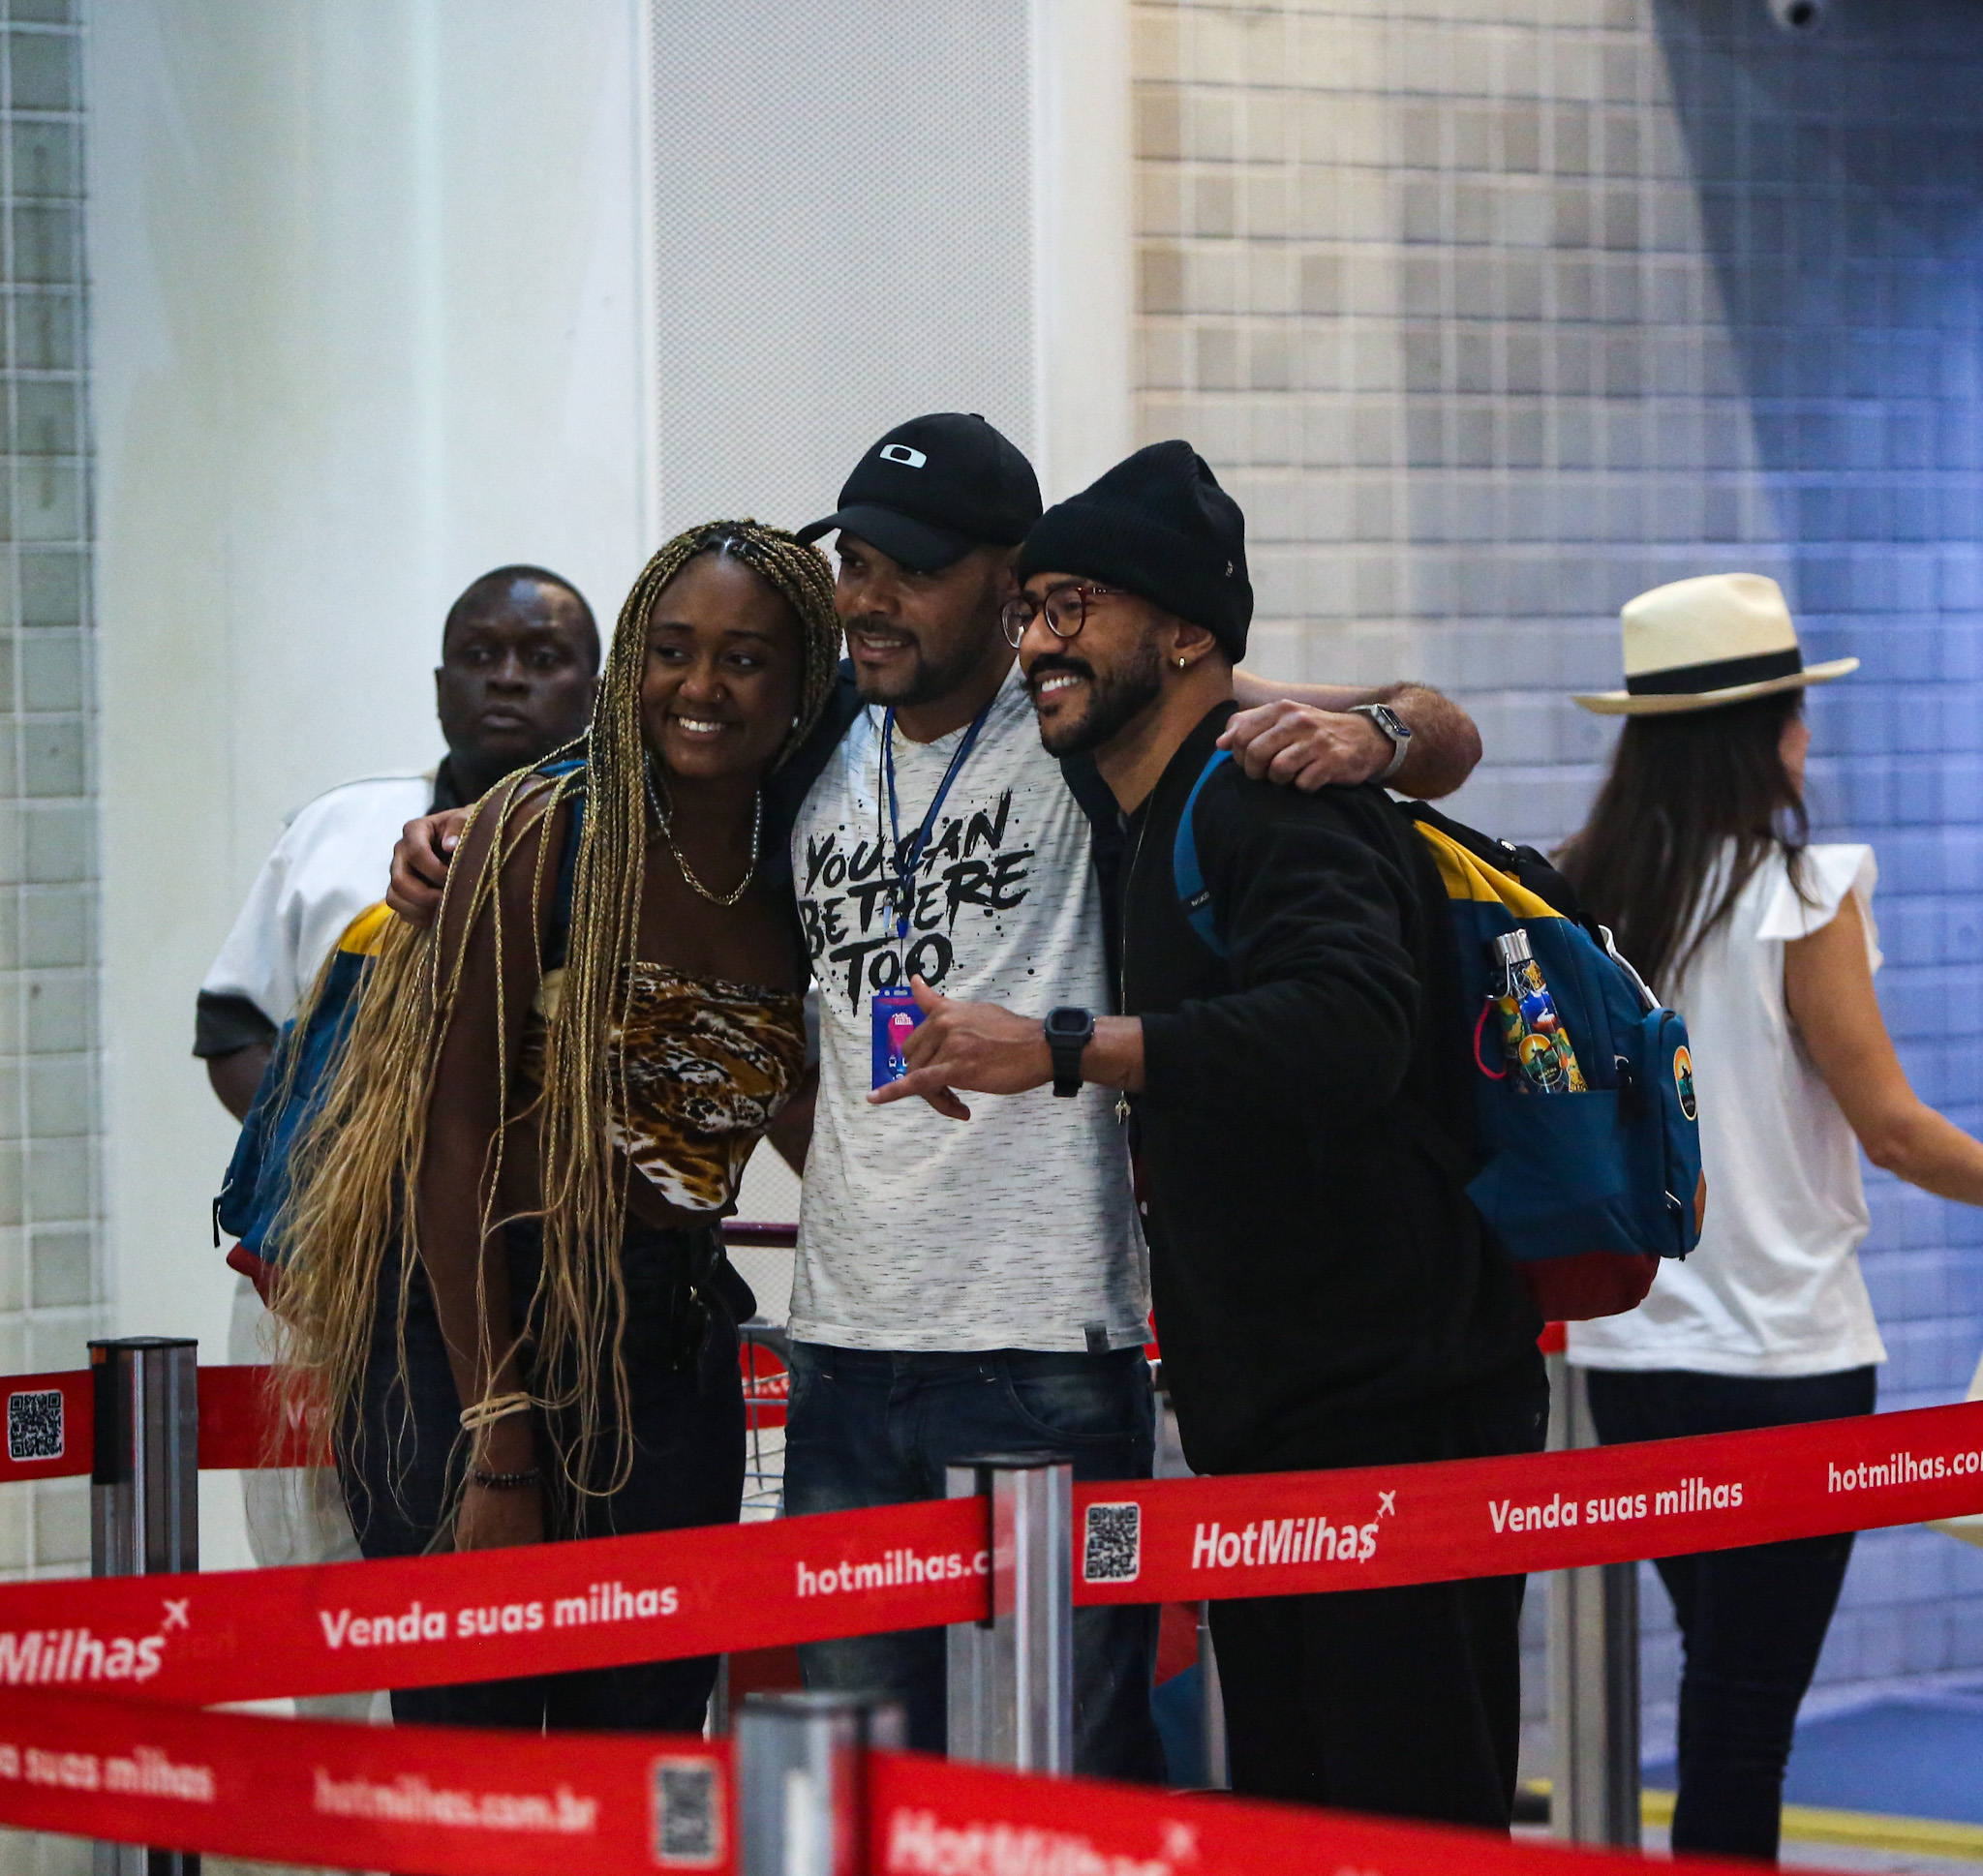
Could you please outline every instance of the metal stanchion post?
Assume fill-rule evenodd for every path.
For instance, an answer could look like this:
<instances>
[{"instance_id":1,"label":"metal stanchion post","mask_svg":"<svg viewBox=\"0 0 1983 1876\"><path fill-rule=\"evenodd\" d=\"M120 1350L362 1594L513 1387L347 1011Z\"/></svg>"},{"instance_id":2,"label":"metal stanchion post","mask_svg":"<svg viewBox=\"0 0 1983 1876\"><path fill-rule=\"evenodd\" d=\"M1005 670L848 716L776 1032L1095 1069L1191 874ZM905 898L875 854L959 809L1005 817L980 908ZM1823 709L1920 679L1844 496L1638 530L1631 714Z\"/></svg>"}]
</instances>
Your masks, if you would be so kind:
<instances>
[{"instance_id":1,"label":"metal stanchion post","mask_svg":"<svg viewBox=\"0 0 1983 1876\"><path fill-rule=\"evenodd\" d=\"M198 1568L197 1343L189 1339L139 1337L89 1342L94 1382L94 1448L92 1477L92 1576L175 1573ZM94 1861L95 1876L198 1876L199 1858L194 1854L98 1841Z\"/></svg>"},{"instance_id":2,"label":"metal stanchion post","mask_svg":"<svg viewBox=\"0 0 1983 1876\"><path fill-rule=\"evenodd\" d=\"M737 1718L736 1737L741 1876L864 1876L868 1868L865 1759L869 1746L899 1747L902 1741L901 1709L868 1695L794 1692L747 1695Z\"/></svg>"},{"instance_id":3,"label":"metal stanchion post","mask_svg":"<svg viewBox=\"0 0 1983 1876\"><path fill-rule=\"evenodd\" d=\"M730 1674L730 1655L726 1652L717 1657L717 1669L710 1699L708 1712L708 1726L711 1737L726 1737L732 1730L733 1718L729 1685Z\"/></svg>"},{"instance_id":4,"label":"metal stanchion post","mask_svg":"<svg viewBox=\"0 0 1983 1876\"><path fill-rule=\"evenodd\" d=\"M1627 1562L1554 1572L1550 1578L1547 1639L1551 1719L1555 1765L1550 1806L1553 1834L1563 1840L1635 1849L1640 1845L1639 1676L1637 1564ZM1584 1377L1559 1354L1551 1356L1551 1449L1596 1445Z\"/></svg>"},{"instance_id":5,"label":"metal stanchion post","mask_svg":"<svg viewBox=\"0 0 1983 1876\"><path fill-rule=\"evenodd\" d=\"M1205 1764L1205 1783L1207 1789L1227 1790L1231 1783L1226 1723L1221 1685L1209 1618L1209 1603L1200 1602L1198 1617L1198 1645L1201 1673L1201 1723Z\"/></svg>"},{"instance_id":6,"label":"metal stanchion post","mask_svg":"<svg viewBox=\"0 0 1983 1876\"><path fill-rule=\"evenodd\" d=\"M992 1615L986 1622L953 1625L948 1632L948 1746L950 1758L1066 1776L1073 1770L1072 1463L1055 1455L989 1456L953 1465L947 1470L948 1497L988 1496L991 1501Z\"/></svg>"}]
</instances>

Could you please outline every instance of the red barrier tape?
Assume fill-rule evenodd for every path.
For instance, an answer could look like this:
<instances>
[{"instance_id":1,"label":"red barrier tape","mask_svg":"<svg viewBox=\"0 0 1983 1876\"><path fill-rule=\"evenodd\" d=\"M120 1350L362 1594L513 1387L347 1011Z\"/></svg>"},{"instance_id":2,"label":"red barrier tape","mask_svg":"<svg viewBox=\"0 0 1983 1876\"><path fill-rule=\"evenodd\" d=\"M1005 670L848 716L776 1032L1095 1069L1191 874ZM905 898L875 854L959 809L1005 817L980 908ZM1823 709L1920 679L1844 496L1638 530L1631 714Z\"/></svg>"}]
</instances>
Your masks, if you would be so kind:
<instances>
[{"instance_id":1,"label":"red barrier tape","mask_svg":"<svg viewBox=\"0 0 1983 1876\"><path fill-rule=\"evenodd\" d=\"M173 1710L124 1700L0 1692L0 1822L20 1828L294 1864L430 1872L435 1876L538 1876L546 1867L581 1867L594 1876L651 1876L656 1868L728 1873L736 1867L735 1799L728 1743L655 1736L532 1737L523 1733L293 1721ZM882 1876L1448 1876L1457 1866L1480 1876L1616 1876L1617 1855L1251 1801L1165 1794L1087 1780L1053 1780L894 1753L869 1755L868 1870ZM1682 1858L1702 1872L1754 1867Z\"/></svg>"},{"instance_id":2,"label":"red barrier tape","mask_svg":"<svg viewBox=\"0 0 1983 1876\"><path fill-rule=\"evenodd\" d=\"M1983 1512L1983 1402L1767 1430L1528 1456L1366 1468L1077 1487L1077 1603L1183 1601L1373 1588L1632 1560Z\"/></svg>"},{"instance_id":3,"label":"red barrier tape","mask_svg":"<svg viewBox=\"0 0 1983 1876\"><path fill-rule=\"evenodd\" d=\"M0 1482L70 1476L91 1472L93 1461L94 1400L92 1372L86 1369L36 1375L7 1377L0 1384L5 1392L7 1438L5 1456L0 1458Z\"/></svg>"},{"instance_id":4,"label":"red barrier tape","mask_svg":"<svg viewBox=\"0 0 1983 1876\"><path fill-rule=\"evenodd\" d=\"M981 1619L989 1606L986 1507L974 1500L927 1502L755 1524L443 1557L223 1574L38 1583L0 1589L0 1683L82 1686L188 1703L420 1685L750 1649ZM1085 1486L1078 1490L1076 1602L1161 1602L1359 1589L1627 1560L1983 1511L1983 1403L1748 1433L1538 1456L1333 1471Z\"/></svg>"},{"instance_id":5,"label":"red barrier tape","mask_svg":"<svg viewBox=\"0 0 1983 1876\"><path fill-rule=\"evenodd\" d=\"M312 1437L312 1431L297 1406L279 1402L272 1384L273 1371L267 1367L221 1365L198 1369L199 1423L198 1463L200 1470L250 1469L270 1467L328 1466L331 1462L327 1442ZM283 1417L279 1433L271 1439L270 1421L279 1414Z\"/></svg>"},{"instance_id":6,"label":"red barrier tape","mask_svg":"<svg viewBox=\"0 0 1983 1876\"><path fill-rule=\"evenodd\" d=\"M280 1437L270 1438L270 1418L279 1411L270 1383L272 1372L268 1367L216 1365L198 1368L199 1422L198 1466L203 1470L329 1464L327 1450L311 1440L308 1428L293 1409L286 1409ZM82 1475L93 1470L94 1370L84 1369L0 1378L6 1406L7 1446L0 1460L0 1482Z\"/></svg>"},{"instance_id":7,"label":"red barrier tape","mask_svg":"<svg viewBox=\"0 0 1983 1876\"><path fill-rule=\"evenodd\" d=\"M1486 1831L1388 1822L1242 1800L1169 1795L1088 1780L1052 1780L902 1754L873 1754L869 1763L869 1868L878 1876L1261 1876L1284 1871L1293 1876L1621 1876L1621 1854L1510 1840ZM1754 1864L1679 1857L1676 1867L1754 1875Z\"/></svg>"},{"instance_id":8,"label":"red barrier tape","mask_svg":"<svg viewBox=\"0 0 1983 1876\"><path fill-rule=\"evenodd\" d=\"M10 1826L257 1860L457 1876L540 1876L547 1867L580 1868L603 1876L652 1876L656 1867L723 1872L733 1867L728 1744L688 1738L590 1735L583 1740L429 1727L381 1727L202 1713L115 1699L0 1692L0 1817Z\"/></svg>"},{"instance_id":9,"label":"red barrier tape","mask_svg":"<svg viewBox=\"0 0 1983 1876\"><path fill-rule=\"evenodd\" d=\"M924 1502L755 1524L395 1560L168 1576L44 1581L0 1588L0 1684L72 1687L184 1704L425 1685L681 1657L979 1619L990 1608L987 1502L979 1498Z\"/></svg>"}]
</instances>

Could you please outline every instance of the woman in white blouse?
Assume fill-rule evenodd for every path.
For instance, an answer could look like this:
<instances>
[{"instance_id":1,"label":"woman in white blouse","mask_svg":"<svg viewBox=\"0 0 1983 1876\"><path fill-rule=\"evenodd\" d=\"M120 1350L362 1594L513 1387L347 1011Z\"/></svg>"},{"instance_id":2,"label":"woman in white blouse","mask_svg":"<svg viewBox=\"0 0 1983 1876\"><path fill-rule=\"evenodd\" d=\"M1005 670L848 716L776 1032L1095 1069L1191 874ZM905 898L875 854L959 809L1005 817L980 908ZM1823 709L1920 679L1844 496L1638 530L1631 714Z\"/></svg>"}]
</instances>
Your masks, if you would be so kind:
<instances>
[{"instance_id":1,"label":"woman in white blouse","mask_svg":"<svg viewBox=\"0 0 1983 1876\"><path fill-rule=\"evenodd\" d=\"M1738 573L1682 581L1642 595L1624 608L1626 689L1575 701L1629 719L1587 825L1559 859L1586 907L1690 1025L1708 1194L1705 1228L1693 1256L1663 1267L1647 1300L1631 1314L1571 1326L1570 1361L1587 1371L1592 1417L1606 1443L1741 1430L1871 1412L1882 1347L1855 1253L1869 1225L1856 1149L1901 1178L1945 1197L1983 1206L1983 1146L1913 1095L1883 1024L1872 981L1880 961L1871 905L1876 870L1870 847L1806 843L1804 688L1856 669L1855 658L1804 667L1790 617L1774 580ZM1798 1708L1813 1675L1852 1548L1849 1533L1661 1560L1685 1647L1672 1849L1776 1860L1783 1777Z\"/></svg>"}]
</instances>

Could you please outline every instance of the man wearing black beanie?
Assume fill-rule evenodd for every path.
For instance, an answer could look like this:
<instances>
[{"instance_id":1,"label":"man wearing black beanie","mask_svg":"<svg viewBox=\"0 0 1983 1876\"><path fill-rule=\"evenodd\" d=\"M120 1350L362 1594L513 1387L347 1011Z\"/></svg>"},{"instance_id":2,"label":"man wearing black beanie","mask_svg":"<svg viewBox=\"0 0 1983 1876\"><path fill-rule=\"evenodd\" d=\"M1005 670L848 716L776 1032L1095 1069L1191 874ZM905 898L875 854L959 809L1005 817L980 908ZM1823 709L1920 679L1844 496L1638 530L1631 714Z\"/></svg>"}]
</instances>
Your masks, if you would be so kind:
<instances>
[{"instance_id":1,"label":"man wearing black beanie","mask_svg":"<svg viewBox=\"0 0 1983 1876\"><path fill-rule=\"evenodd\" d=\"M1028 533L1014 574L1023 584L1041 569L1079 568L1082 578L1120 587L1208 631L1223 654L1228 677L1244 655L1254 600L1247 567L1243 513L1188 442L1175 439L1147 445L1110 469L1087 489L1050 508Z\"/></svg>"},{"instance_id":2,"label":"man wearing black beanie","mask_svg":"<svg viewBox=\"0 0 1983 1876\"><path fill-rule=\"evenodd\" d=\"M1102 785L1096 833L1116 835L1111 940L1122 1013L1028 1014L918 992L925 1018L905 1049L912 1073L870 1100L922 1095L940 1112L968 1119L957 1089L1007 1095L1043 1085L1089 1101L1118 1089L1139 1147L1158 1331L1188 1460L1203 1473L1385 1465L1538 1450L1548 1407L1532 1303L1427 1135L1468 1135L1451 939L1430 855L1376 785L1329 786L1309 795L1250 780L1221 752L1252 608L1241 512L1187 442L1141 450L1043 517L1021 550L1013 620L1045 747ZM1511 1804L1519 1717L1519 1578L1212 1601L1235 1790L1383 1814L1506 1828ZM1202 882L1180 892L1178 830L1188 815ZM1380 1506L1358 1515L1380 1545ZM1205 1593L1221 1588L1216 1545Z\"/></svg>"}]
</instances>

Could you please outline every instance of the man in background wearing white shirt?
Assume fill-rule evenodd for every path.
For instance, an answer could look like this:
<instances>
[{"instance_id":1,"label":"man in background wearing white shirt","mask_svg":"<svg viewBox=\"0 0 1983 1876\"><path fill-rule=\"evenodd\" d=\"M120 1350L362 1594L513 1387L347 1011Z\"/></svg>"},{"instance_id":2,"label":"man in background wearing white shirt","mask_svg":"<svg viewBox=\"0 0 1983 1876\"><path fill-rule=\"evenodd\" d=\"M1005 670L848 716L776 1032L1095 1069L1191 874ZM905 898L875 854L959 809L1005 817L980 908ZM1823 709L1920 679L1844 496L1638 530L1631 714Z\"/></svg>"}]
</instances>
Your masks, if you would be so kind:
<instances>
[{"instance_id":1,"label":"man in background wearing white shirt","mask_svg":"<svg viewBox=\"0 0 1983 1876\"><path fill-rule=\"evenodd\" d=\"M435 681L438 716L447 754L435 770L368 777L331 789L290 816L198 993L194 1053L204 1060L213 1091L237 1120L246 1116L281 1028L315 981L322 960L354 916L383 895L395 841L406 822L436 807L466 806L511 771L535 762L583 732L589 720L601 651L595 620L583 595L564 578L540 567L510 564L480 576L459 596L446 617ZM332 1469L261 1468L242 1474L251 1550L263 1566L355 1558L359 1553ZM245 1274L236 1289L229 1357L239 1364L268 1360L265 1311ZM298 1710L318 1716L367 1717L369 1694L298 1701Z\"/></svg>"},{"instance_id":2,"label":"man in background wearing white shirt","mask_svg":"<svg viewBox=\"0 0 1983 1876\"><path fill-rule=\"evenodd\" d=\"M313 982L322 960L354 915L383 895L394 844L405 823L434 808L470 804L509 772L538 760L585 730L600 655L592 610L577 590L560 576L535 566L511 565L482 575L460 595L447 615L435 677L438 713L447 754L435 770L366 777L330 790L290 816L198 993L194 1054L205 1060L213 1090L236 1119L245 1118L281 1026Z\"/></svg>"}]
</instances>

